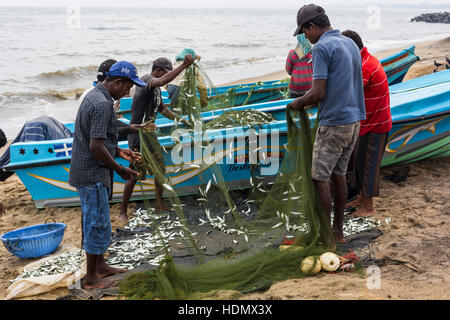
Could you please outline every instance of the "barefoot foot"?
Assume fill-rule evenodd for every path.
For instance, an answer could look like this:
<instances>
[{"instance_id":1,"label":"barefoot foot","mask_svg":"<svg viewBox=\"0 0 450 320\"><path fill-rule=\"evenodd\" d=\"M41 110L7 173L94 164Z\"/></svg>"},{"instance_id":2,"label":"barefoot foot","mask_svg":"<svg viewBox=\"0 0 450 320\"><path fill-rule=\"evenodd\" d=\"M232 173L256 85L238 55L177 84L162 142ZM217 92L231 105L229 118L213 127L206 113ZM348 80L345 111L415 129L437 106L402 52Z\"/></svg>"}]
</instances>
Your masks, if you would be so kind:
<instances>
[{"instance_id":1,"label":"barefoot foot","mask_svg":"<svg viewBox=\"0 0 450 320\"><path fill-rule=\"evenodd\" d=\"M356 207L360 206L362 203L362 201L359 197L354 200L350 202L346 203L345 208Z\"/></svg>"},{"instance_id":2,"label":"barefoot foot","mask_svg":"<svg viewBox=\"0 0 450 320\"><path fill-rule=\"evenodd\" d=\"M117 285L118 281L112 281L95 277L94 277L90 279L84 279L83 288L84 289L88 290L96 288L103 289L113 287Z\"/></svg>"},{"instance_id":3,"label":"barefoot foot","mask_svg":"<svg viewBox=\"0 0 450 320\"><path fill-rule=\"evenodd\" d=\"M335 230L332 231L334 237L335 243L338 244L342 244L346 243L345 239L342 233Z\"/></svg>"},{"instance_id":4,"label":"barefoot foot","mask_svg":"<svg viewBox=\"0 0 450 320\"><path fill-rule=\"evenodd\" d=\"M374 208L370 209L364 208L360 208L351 214L350 216L355 217L367 217L372 215L376 212Z\"/></svg>"},{"instance_id":5,"label":"barefoot foot","mask_svg":"<svg viewBox=\"0 0 450 320\"><path fill-rule=\"evenodd\" d=\"M102 278L106 277L110 275L114 275L126 272L127 270L128 269L114 268L105 264L103 266L99 267L97 267L96 273L97 277Z\"/></svg>"}]
</instances>

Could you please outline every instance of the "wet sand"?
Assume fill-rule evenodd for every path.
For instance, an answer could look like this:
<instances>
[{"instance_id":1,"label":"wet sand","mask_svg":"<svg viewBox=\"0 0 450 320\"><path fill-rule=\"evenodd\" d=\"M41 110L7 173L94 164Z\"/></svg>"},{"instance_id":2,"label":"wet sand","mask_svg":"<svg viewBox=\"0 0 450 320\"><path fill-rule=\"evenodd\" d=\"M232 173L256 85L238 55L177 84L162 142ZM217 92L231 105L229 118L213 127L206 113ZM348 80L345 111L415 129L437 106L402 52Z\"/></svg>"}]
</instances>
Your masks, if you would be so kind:
<instances>
[{"instance_id":1,"label":"wet sand","mask_svg":"<svg viewBox=\"0 0 450 320\"><path fill-rule=\"evenodd\" d=\"M350 273L337 275L322 273L315 277L289 280L276 283L267 292L244 295L244 299L450 299L448 269L450 265L449 247L450 203L450 157L433 160L427 160L408 165L411 170L406 181L398 184L382 178L398 167L391 169L381 169L380 196L374 200L377 212L373 217L382 222L387 218L392 218L391 229L375 240L372 246L374 258L380 259L384 258L385 263L381 267L381 289L368 289L366 285L369 277ZM38 210L26 189L15 174L4 182L0 182L0 200L8 212L0 218L0 234L30 225L44 223L46 219L52 218L67 225L63 243L79 247L81 240L80 208L49 208ZM441 40L416 45L416 53L422 59L412 67L406 76L406 80L433 72L435 60L441 63L450 50L450 38ZM11 280L15 278L21 273L22 267L37 259L19 259L11 254L0 244L0 299L4 299ZM261 77L244 79L233 83L240 83L280 79L288 76L283 70ZM24 299L54 299L67 293L69 289L58 289L49 293ZM111 217L113 228L124 227L123 223L118 222L119 204L111 206ZM387 56L399 50L394 49L374 54L379 58ZM135 204L129 205L129 215L133 212Z\"/></svg>"}]
</instances>

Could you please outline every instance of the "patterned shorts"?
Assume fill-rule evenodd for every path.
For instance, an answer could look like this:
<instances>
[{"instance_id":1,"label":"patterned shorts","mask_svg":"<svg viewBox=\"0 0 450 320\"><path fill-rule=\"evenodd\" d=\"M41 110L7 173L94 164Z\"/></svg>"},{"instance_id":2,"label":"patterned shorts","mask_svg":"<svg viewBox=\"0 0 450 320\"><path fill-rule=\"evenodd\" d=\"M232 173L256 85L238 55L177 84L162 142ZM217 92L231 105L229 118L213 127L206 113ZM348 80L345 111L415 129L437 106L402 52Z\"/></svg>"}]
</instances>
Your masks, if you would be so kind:
<instances>
[{"instance_id":1,"label":"patterned shorts","mask_svg":"<svg viewBox=\"0 0 450 320\"><path fill-rule=\"evenodd\" d=\"M320 181L329 181L332 174L342 176L346 175L348 164L353 150L359 134L360 122L358 121L353 123L339 126L319 126L316 135L313 149L312 166L312 179Z\"/></svg>"}]
</instances>

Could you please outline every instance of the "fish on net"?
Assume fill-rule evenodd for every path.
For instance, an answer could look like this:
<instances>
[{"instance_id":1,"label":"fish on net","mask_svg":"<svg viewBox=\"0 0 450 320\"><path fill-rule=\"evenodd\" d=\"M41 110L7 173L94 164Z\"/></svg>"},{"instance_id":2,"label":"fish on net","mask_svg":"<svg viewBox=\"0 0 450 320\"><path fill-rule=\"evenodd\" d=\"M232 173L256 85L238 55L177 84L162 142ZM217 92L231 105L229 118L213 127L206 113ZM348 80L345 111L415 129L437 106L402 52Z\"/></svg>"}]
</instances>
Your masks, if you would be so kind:
<instances>
[{"instance_id":1,"label":"fish on net","mask_svg":"<svg viewBox=\"0 0 450 320\"><path fill-rule=\"evenodd\" d=\"M170 180L160 169L157 158L151 150L156 148L142 143L141 151L144 165L162 185L182 226L191 250L198 262L195 266L178 265L171 256L170 245L164 246L164 258L157 268L143 273L135 273L119 283L119 291L131 299L189 299L197 294L217 290L234 290L244 293L266 289L274 282L290 278L296 278L309 275L300 271L301 262L307 256L317 256L328 251L333 239L330 225L322 211L311 177L311 162L315 128L311 130L311 124L306 112L302 111L294 117L294 111L287 110L288 141L284 148L286 153L275 181L267 184L255 178L252 183L255 192L250 193L258 208L253 220L247 221L240 215L219 166L214 163L210 168L206 184L199 187L201 202L208 218L212 224L211 210L216 200L209 201L208 192L215 186L224 200L229 218L226 222L228 230L233 229L246 240L235 253L206 260L202 251L188 225L183 210L183 205ZM243 112L230 111L203 126L204 132L231 126L257 127L272 122L271 116L263 113L256 113L250 109ZM185 111L191 121L199 121L200 117L195 91L195 83L192 79L193 72L186 72L185 80L182 84L177 107ZM296 250L279 251L276 244L285 233L291 233L295 238ZM158 142L143 136L154 134L140 130L140 138L150 144ZM151 212L149 201L144 200L145 207ZM208 145L208 141L201 141L204 147ZM310 271L316 266L314 262ZM158 226L156 218L154 222Z\"/></svg>"}]
</instances>

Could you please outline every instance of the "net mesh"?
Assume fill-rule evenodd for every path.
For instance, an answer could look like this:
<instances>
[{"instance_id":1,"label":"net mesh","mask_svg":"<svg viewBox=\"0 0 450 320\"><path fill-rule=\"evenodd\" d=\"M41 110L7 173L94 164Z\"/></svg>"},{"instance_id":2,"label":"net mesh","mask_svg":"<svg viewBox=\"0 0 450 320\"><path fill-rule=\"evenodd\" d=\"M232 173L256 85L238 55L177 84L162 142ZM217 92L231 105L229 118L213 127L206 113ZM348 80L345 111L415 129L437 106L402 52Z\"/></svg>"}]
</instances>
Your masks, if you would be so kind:
<instances>
[{"instance_id":1,"label":"net mesh","mask_svg":"<svg viewBox=\"0 0 450 320\"><path fill-rule=\"evenodd\" d=\"M161 170L152 150L156 150L158 142L146 137L154 134L140 130L143 164L163 186L167 197L171 202L189 242L189 246L197 260L197 264L193 266L181 265L175 263L168 245L164 247L165 257L157 268L146 272L133 274L119 284L120 293L132 299L189 299L199 294L216 290L234 290L244 293L266 289L275 281L305 276L311 273L317 260L317 256L329 250L333 240L330 226L321 209L311 177L311 167L312 149L317 123L312 130L308 114L304 111L297 113L287 110L286 115L288 131L288 142L284 147L285 155L278 175L272 183L255 176L250 177L252 188L250 199L256 203L257 212L251 220L245 220L239 212L219 166L214 164L212 168L212 177L203 185L198 188L206 215L210 218L210 212L216 201L209 201L208 194L213 186L218 190L228 211L227 229L234 230L246 240L240 249L207 261L186 221L183 210L183 205L170 180ZM257 127L275 120L271 115L244 109L243 112L230 111L205 125L203 130L238 126ZM177 105L173 107L186 114L191 122L199 121L200 117L199 101L195 93L194 71L186 71ZM281 238L288 234L295 237L295 250L279 251L278 246ZM309 256L315 257L313 266L305 272L300 271L300 265L303 259ZM150 203L145 199L145 207L151 211ZM204 147L209 142L202 141Z\"/></svg>"}]
</instances>

